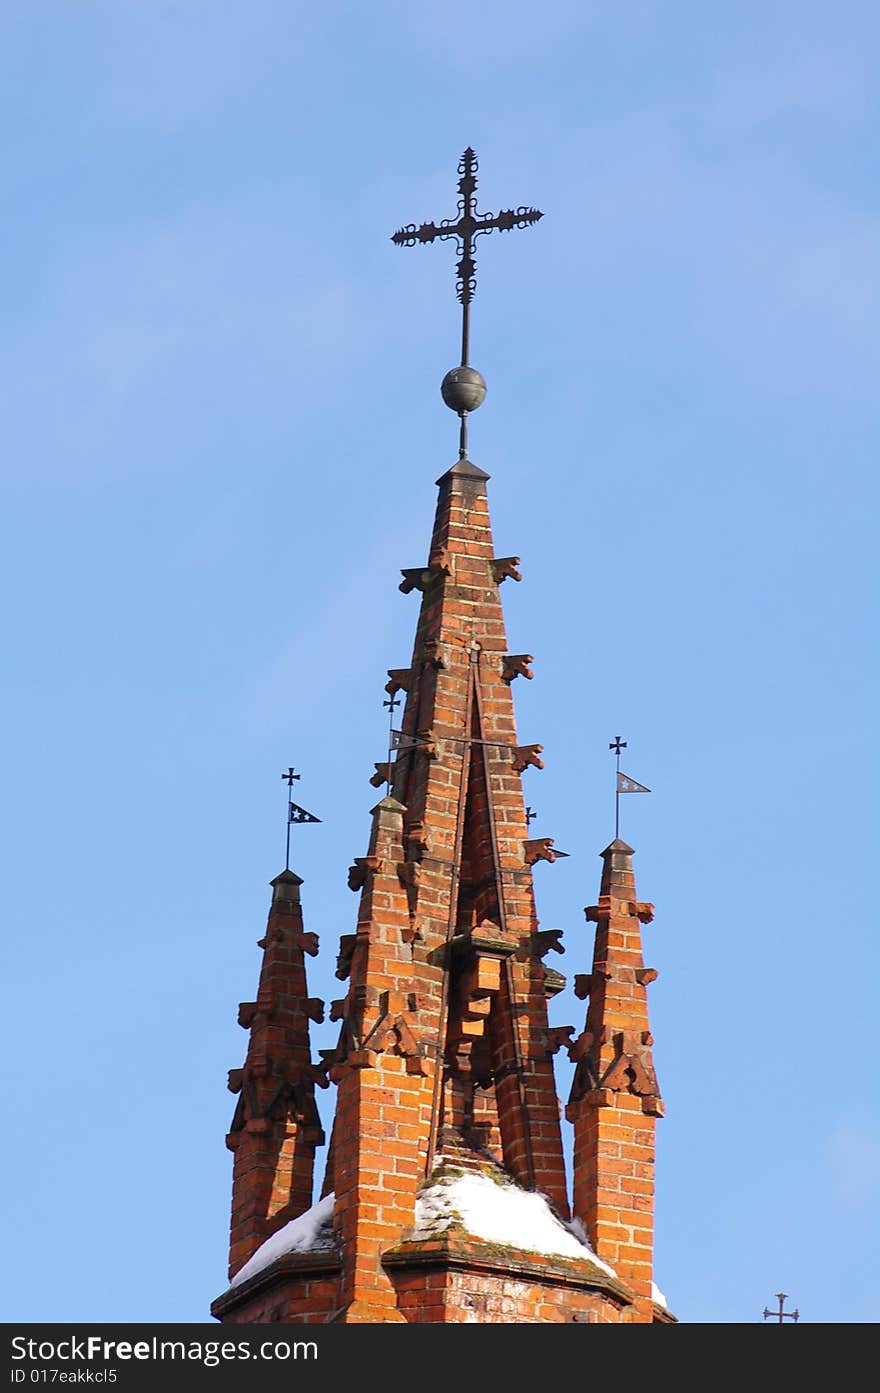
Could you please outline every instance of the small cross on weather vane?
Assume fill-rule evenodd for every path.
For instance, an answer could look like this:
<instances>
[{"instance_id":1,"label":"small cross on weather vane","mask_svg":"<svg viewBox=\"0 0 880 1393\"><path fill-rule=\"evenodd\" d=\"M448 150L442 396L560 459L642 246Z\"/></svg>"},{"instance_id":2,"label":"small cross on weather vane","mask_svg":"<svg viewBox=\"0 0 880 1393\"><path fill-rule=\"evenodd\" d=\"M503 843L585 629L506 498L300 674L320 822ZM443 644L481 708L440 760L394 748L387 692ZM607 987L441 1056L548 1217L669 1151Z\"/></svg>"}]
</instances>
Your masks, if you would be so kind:
<instances>
[{"instance_id":1,"label":"small cross on weather vane","mask_svg":"<svg viewBox=\"0 0 880 1393\"><path fill-rule=\"evenodd\" d=\"M290 871L290 829L292 824L320 823L320 819L292 801L291 796L294 781L299 781L301 777L292 766L281 776L288 786L288 806L286 824L286 841L285 870Z\"/></svg>"},{"instance_id":2,"label":"small cross on weather vane","mask_svg":"<svg viewBox=\"0 0 880 1393\"><path fill-rule=\"evenodd\" d=\"M392 689L387 699L383 700L383 708L387 708L389 712L389 736L386 775L386 795L391 796L392 772L392 754L395 747L394 732L394 712L402 704Z\"/></svg>"},{"instance_id":3,"label":"small cross on weather vane","mask_svg":"<svg viewBox=\"0 0 880 1393\"><path fill-rule=\"evenodd\" d=\"M796 1323L800 1317L797 1308L792 1312L786 1312L783 1308L788 1294L781 1292L776 1294L779 1305L777 1311L771 1311L765 1306L763 1316L765 1321L771 1317L776 1320L779 1324L783 1324L785 1319L790 1319Z\"/></svg>"},{"instance_id":4,"label":"small cross on weather vane","mask_svg":"<svg viewBox=\"0 0 880 1393\"><path fill-rule=\"evenodd\" d=\"M456 291L462 308L461 365L447 373L441 386L442 399L460 418L460 458L465 459L467 450L467 414L480 406L487 395L483 376L469 365L470 339L470 307L476 288L475 238L495 230L504 231L530 226L544 215L537 209L523 205L496 214L477 214L476 197L478 161L475 152L469 146L458 165L458 217L445 219L438 225L433 222L406 225L393 234L391 239L396 245L411 246L455 238L458 252Z\"/></svg>"},{"instance_id":5,"label":"small cross on weather vane","mask_svg":"<svg viewBox=\"0 0 880 1393\"><path fill-rule=\"evenodd\" d=\"M651 793L650 789L620 771L620 751L627 748L627 741L621 741L619 734L613 742L609 743L608 749L616 752L615 822L615 840L619 839L619 801L621 793Z\"/></svg>"}]
</instances>

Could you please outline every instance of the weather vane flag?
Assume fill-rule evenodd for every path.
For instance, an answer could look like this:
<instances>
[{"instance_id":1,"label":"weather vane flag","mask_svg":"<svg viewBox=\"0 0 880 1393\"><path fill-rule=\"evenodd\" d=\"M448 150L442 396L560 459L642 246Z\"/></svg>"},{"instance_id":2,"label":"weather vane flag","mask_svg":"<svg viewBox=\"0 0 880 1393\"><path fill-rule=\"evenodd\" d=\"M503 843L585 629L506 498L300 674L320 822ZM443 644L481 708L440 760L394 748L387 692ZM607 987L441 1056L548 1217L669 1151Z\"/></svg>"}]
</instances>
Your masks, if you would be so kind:
<instances>
[{"instance_id":1,"label":"weather vane flag","mask_svg":"<svg viewBox=\"0 0 880 1393\"><path fill-rule=\"evenodd\" d=\"M286 872L290 869L290 829L292 824L320 823L320 819L292 801L291 796L293 783L300 780L301 776L295 772L293 767L289 767L281 776L288 786L288 807L286 823L286 844L285 867Z\"/></svg>"},{"instance_id":2,"label":"weather vane flag","mask_svg":"<svg viewBox=\"0 0 880 1393\"><path fill-rule=\"evenodd\" d=\"M464 460L467 450L467 415L481 405L486 395L486 383L481 374L469 364L470 340L470 307L476 288L475 238L496 230L502 231L528 227L544 215L537 209L523 205L496 214L477 214L475 198L478 164L475 152L468 146L458 166L458 217L445 219L440 223L408 224L394 233L391 239L396 245L410 246L455 238L458 252L456 291L462 308L461 364L446 374L441 385L442 400L460 417L459 457Z\"/></svg>"},{"instance_id":3,"label":"weather vane flag","mask_svg":"<svg viewBox=\"0 0 880 1393\"><path fill-rule=\"evenodd\" d=\"M616 781L615 804L615 839L619 838L619 801L621 793L651 793L650 789L623 773L620 768L620 751L627 748L627 741L621 741L619 734L614 742L610 742L608 748L616 752Z\"/></svg>"}]
</instances>

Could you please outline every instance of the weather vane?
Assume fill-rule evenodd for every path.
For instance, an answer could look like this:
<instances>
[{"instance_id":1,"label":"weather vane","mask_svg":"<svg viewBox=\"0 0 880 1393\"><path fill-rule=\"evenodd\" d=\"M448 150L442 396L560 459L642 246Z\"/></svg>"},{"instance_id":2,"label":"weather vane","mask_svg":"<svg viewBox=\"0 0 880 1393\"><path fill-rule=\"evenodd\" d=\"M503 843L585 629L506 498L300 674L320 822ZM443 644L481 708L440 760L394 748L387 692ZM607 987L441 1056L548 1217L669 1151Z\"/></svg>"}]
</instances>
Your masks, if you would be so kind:
<instances>
[{"instance_id":1,"label":"weather vane","mask_svg":"<svg viewBox=\"0 0 880 1393\"><path fill-rule=\"evenodd\" d=\"M300 780L301 776L295 772L293 766L280 776L288 784L288 809L286 823L286 845L285 870L290 871L290 832L291 824L319 823L321 820L292 801L291 796L293 783Z\"/></svg>"},{"instance_id":2,"label":"weather vane","mask_svg":"<svg viewBox=\"0 0 880 1393\"><path fill-rule=\"evenodd\" d=\"M391 796L392 778L392 754L395 748L394 712L401 703L397 697L394 689L392 688L387 698L383 702L383 707L389 709L389 725L388 754L386 768L386 795Z\"/></svg>"},{"instance_id":3,"label":"weather vane","mask_svg":"<svg viewBox=\"0 0 880 1393\"><path fill-rule=\"evenodd\" d=\"M543 215L540 211L524 205L495 214L477 214L475 198L478 164L475 152L468 146L458 166L458 217L445 219L438 226L433 222L405 225L390 238L396 245L407 246L456 238L458 254L456 289L462 312L461 365L447 373L441 385L442 400L460 417L460 458L465 459L467 450L467 415L481 405L486 395L486 384L481 374L469 365L470 307L476 288L475 238L496 229L502 231L526 227L538 221Z\"/></svg>"},{"instance_id":4,"label":"weather vane","mask_svg":"<svg viewBox=\"0 0 880 1393\"><path fill-rule=\"evenodd\" d=\"M615 807L615 839L619 839L619 799L621 793L651 793L650 789L621 772L620 767L620 751L627 748L627 741L621 741L619 734L608 748L616 752L616 784Z\"/></svg>"}]
</instances>

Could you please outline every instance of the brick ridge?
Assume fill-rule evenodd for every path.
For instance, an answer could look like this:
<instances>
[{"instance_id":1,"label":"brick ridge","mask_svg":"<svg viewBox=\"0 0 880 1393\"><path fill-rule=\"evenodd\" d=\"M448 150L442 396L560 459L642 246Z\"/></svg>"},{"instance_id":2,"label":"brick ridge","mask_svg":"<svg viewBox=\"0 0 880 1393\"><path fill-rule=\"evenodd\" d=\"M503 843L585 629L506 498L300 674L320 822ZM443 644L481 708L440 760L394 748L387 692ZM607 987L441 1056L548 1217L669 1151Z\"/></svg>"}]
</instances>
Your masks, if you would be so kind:
<instances>
[{"instance_id":1,"label":"brick ridge","mask_svg":"<svg viewBox=\"0 0 880 1393\"><path fill-rule=\"evenodd\" d=\"M512 1245L491 1242L462 1232L453 1225L437 1234L425 1239L406 1238L382 1255L383 1266L394 1268L440 1267L533 1278L549 1285L598 1289L610 1295L622 1305L633 1305L635 1298L629 1287L617 1278L612 1277L588 1258L568 1258L563 1255L544 1255Z\"/></svg>"},{"instance_id":2,"label":"brick ridge","mask_svg":"<svg viewBox=\"0 0 880 1393\"><path fill-rule=\"evenodd\" d=\"M210 1308L211 1314L219 1318L259 1292L276 1284L287 1277L306 1274L310 1276L325 1272L337 1273L341 1269L342 1257L336 1248L316 1251L301 1251L282 1254L271 1264L241 1283L230 1287L213 1301Z\"/></svg>"}]
</instances>

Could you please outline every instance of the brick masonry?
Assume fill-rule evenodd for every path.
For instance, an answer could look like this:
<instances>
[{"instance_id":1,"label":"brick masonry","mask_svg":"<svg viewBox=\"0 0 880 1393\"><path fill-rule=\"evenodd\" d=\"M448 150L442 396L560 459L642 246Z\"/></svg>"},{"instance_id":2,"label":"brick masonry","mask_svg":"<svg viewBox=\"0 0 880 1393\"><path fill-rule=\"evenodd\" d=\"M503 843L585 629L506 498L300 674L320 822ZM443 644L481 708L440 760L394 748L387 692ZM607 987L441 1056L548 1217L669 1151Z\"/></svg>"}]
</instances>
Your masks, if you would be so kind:
<instances>
[{"instance_id":1,"label":"brick masonry","mask_svg":"<svg viewBox=\"0 0 880 1393\"><path fill-rule=\"evenodd\" d=\"M636 903L630 848L615 842L606 852L598 906L587 911L597 925L593 972L578 979L590 1001L584 1030L571 1047L578 1071L566 1114L575 1132L574 1212L585 1224L595 1251L619 1274L611 1280L596 1265L488 1245L460 1232L418 1241L413 1233L417 1189L433 1172L440 1148L454 1139L461 1152L494 1151L513 1183L542 1192L561 1219L571 1214L552 1057L571 1031L550 1030L546 1003L565 982L544 960L559 938L537 928L533 865L557 859L552 838L530 839L522 782L542 766L540 744L518 744L512 694L515 680L531 680L533 655L507 653L500 584L520 578L518 557L494 557L484 472L462 459L442 477L427 563L402 570L401 591L422 597L410 667L389 669L388 693L405 692L399 750L390 770L375 765L374 788L390 773L390 792L374 806L366 855L353 857L348 884L359 896L355 928L340 943L337 974L346 992L330 1008L341 1029L332 1058L311 1062L307 1026L320 1007L307 997L303 954L314 946L303 929L297 877L275 888L257 1002L242 1007L250 1037L246 1066L231 1076L242 1096L230 1136L235 1153L230 1274L237 1272L265 1238L311 1204L314 1147L322 1141L314 1109L314 1086L330 1080L338 1092L322 1195L334 1191L335 1254L292 1253L216 1300L212 1312L223 1321L645 1322L665 1318L651 1302L654 1122L662 1110L650 1060L646 988L639 927L647 907Z\"/></svg>"}]
</instances>

